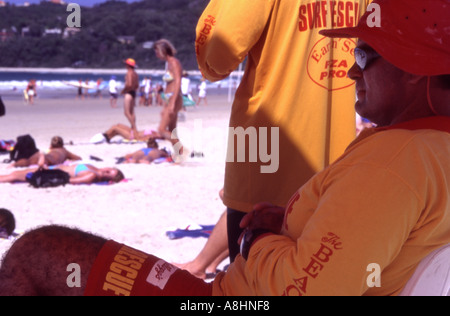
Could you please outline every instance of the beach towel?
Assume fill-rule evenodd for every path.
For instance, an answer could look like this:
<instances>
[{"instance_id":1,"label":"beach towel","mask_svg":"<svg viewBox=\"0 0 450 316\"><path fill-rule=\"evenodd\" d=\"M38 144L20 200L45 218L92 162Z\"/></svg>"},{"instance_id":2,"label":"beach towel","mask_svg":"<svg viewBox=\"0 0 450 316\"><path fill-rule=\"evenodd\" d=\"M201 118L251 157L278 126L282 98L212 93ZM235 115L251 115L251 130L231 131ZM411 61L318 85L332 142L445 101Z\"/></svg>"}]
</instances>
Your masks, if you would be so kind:
<instances>
[{"instance_id":1,"label":"beach towel","mask_svg":"<svg viewBox=\"0 0 450 316\"><path fill-rule=\"evenodd\" d=\"M94 185L107 186L117 184L116 182L110 181L104 181L100 182L96 182L88 184L83 184L86 185ZM117 183L126 183L132 180L130 179L124 179Z\"/></svg>"},{"instance_id":2,"label":"beach towel","mask_svg":"<svg viewBox=\"0 0 450 316\"><path fill-rule=\"evenodd\" d=\"M214 229L214 225L189 225L184 229L178 229L171 231L167 231L166 234L167 235L169 239L173 240L182 238L187 237L195 238L202 237L209 238L213 229Z\"/></svg>"}]
</instances>

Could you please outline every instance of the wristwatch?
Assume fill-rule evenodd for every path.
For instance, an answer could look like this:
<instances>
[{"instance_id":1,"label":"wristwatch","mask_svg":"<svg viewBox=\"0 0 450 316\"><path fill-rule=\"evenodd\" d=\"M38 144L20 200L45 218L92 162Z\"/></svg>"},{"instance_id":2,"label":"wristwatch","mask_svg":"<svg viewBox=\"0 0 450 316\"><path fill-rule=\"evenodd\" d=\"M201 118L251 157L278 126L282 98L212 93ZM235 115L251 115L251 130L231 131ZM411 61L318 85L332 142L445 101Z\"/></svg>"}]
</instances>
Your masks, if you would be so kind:
<instances>
[{"instance_id":1,"label":"wristwatch","mask_svg":"<svg viewBox=\"0 0 450 316\"><path fill-rule=\"evenodd\" d=\"M254 230L247 230L244 235L241 241L240 248L240 252L244 259L247 260L252 245L257 239L263 235L268 234L273 234L270 230L262 229L256 229Z\"/></svg>"}]
</instances>

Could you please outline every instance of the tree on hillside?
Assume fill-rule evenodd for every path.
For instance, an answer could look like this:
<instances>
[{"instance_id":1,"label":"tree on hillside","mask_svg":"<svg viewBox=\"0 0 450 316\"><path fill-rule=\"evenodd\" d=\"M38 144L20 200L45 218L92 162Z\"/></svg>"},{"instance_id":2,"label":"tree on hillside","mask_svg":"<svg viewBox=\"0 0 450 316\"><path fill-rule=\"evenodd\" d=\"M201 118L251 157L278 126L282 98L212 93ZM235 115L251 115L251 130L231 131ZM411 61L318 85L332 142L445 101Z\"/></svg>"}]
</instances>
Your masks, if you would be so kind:
<instances>
[{"instance_id":1,"label":"tree on hillside","mask_svg":"<svg viewBox=\"0 0 450 316\"><path fill-rule=\"evenodd\" d=\"M46 30L55 28L63 30L67 27L66 20L69 14L66 10L66 6L45 2L27 7L17 7L13 5L8 5L0 8L0 29L13 29L17 30L15 37L0 43L0 66L7 67L36 67L40 66L51 67L69 67L76 65L95 68L108 67L122 67L121 59L132 57L138 61L141 68L164 68L163 64L154 57L154 51L142 48L145 42L152 42L164 37L173 42L178 51L178 57L186 69L197 69L194 47L195 35L195 28L199 17L209 0L143 0L139 2L129 3L122 1L108 1L90 8L82 7L81 14L81 20L82 26L79 32L71 37L65 38L61 35L46 35ZM133 40L129 43L122 43L118 40L120 36L130 36Z\"/></svg>"}]
</instances>

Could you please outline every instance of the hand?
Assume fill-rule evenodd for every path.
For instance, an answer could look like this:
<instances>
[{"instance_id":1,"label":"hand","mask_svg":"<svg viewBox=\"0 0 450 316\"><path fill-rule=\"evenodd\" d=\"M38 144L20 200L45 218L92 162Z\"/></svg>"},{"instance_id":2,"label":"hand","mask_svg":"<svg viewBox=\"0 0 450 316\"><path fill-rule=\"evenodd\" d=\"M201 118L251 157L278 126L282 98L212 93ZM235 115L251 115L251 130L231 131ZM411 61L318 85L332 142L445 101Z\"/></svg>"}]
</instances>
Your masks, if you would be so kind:
<instances>
[{"instance_id":1,"label":"hand","mask_svg":"<svg viewBox=\"0 0 450 316\"><path fill-rule=\"evenodd\" d=\"M268 230L276 234L279 234L281 230L284 218L285 213L285 209L282 207L276 206L270 203L264 202L255 205L253 211L244 216L245 217L241 220L240 227L244 229L263 229Z\"/></svg>"},{"instance_id":2,"label":"hand","mask_svg":"<svg viewBox=\"0 0 450 316\"><path fill-rule=\"evenodd\" d=\"M255 205L253 211L244 216L240 223L240 228L244 229L244 230L239 239L239 244L241 241L243 236L247 231L261 229L269 231L275 234L280 234L282 226L284 220L285 210L283 207L276 206L270 203L264 202Z\"/></svg>"},{"instance_id":3,"label":"hand","mask_svg":"<svg viewBox=\"0 0 450 316\"><path fill-rule=\"evenodd\" d=\"M240 252L244 259L247 260L249 255L252 244L262 235L269 233L280 234L284 219L285 209L274 205L270 203L260 203L254 206L254 210L248 214L241 220L240 227L244 229L240 237L238 242L240 245Z\"/></svg>"}]
</instances>

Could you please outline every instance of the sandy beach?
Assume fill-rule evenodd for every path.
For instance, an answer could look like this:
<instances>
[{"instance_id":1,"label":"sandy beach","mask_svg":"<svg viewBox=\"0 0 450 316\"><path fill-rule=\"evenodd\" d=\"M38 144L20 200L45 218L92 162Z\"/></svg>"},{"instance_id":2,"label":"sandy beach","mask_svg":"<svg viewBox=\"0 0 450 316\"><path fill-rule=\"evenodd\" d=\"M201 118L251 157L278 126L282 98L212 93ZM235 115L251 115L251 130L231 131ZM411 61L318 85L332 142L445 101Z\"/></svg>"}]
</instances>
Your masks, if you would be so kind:
<instances>
[{"instance_id":1,"label":"sandy beach","mask_svg":"<svg viewBox=\"0 0 450 316\"><path fill-rule=\"evenodd\" d=\"M111 108L107 96L100 99L77 100L73 98L51 99L38 99L34 106L24 105L21 100L6 101L7 115L0 118L0 140L15 140L18 135L30 134L35 140L40 151L48 149L51 137L57 135L63 137L65 143L71 143L66 148L96 166L103 167L117 166L125 174L127 181L112 185L71 185L48 189L35 189L26 184L0 184L0 207L9 209L14 213L17 224L16 232L22 232L45 225L54 224L75 227L117 241L158 256L170 262L187 262L194 258L206 242L206 238L184 238L171 241L166 235L167 231L192 224L205 225L214 225L225 208L217 194L223 185L225 158L226 136L231 105L225 95L210 95L209 106L189 107L185 113L186 120L179 122L180 138L188 148L205 153L203 158L193 158L180 165L166 163L146 165L128 164L116 165L116 158L145 147L142 143L124 143L120 137L114 138L111 144L89 144L90 139L97 133L106 131L112 125L118 123L128 124L123 114L123 99L119 99L118 108ZM160 107L136 107L138 129L156 128L160 117ZM10 247L12 242L8 240L0 240L0 256ZM0 175L9 173L15 169L8 168L9 164L0 163ZM92 161L89 156L99 157L103 162ZM0 161L7 159L9 155L0 155Z\"/></svg>"}]
</instances>

